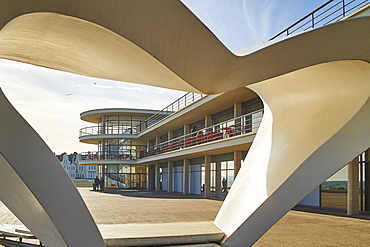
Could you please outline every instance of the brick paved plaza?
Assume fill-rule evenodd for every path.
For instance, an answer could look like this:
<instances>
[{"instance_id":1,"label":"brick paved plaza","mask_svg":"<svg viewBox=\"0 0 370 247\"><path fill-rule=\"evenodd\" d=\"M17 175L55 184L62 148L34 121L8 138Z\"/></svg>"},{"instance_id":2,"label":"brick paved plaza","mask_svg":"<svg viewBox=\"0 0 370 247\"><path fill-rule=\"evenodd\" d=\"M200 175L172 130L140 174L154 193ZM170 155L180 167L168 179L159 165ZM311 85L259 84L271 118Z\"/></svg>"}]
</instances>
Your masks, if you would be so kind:
<instances>
[{"instance_id":1,"label":"brick paved plaza","mask_svg":"<svg viewBox=\"0 0 370 247\"><path fill-rule=\"evenodd\" d=\"M94 192L89 188L78 188L97 224L161 223L177 222L208 221L212 221L215 217L222 203L222 200L205 199L200 196L194 195L184 196L178 193L135 191L108 189L104 193L98 192ZM254 246L366 246L370 246L370 216L361 216L362 219L349 217L338 216L292 210L268 231ZM7 208L0 203L0 224L21 224L7 209Z\"/></svg>"}]
</instances>

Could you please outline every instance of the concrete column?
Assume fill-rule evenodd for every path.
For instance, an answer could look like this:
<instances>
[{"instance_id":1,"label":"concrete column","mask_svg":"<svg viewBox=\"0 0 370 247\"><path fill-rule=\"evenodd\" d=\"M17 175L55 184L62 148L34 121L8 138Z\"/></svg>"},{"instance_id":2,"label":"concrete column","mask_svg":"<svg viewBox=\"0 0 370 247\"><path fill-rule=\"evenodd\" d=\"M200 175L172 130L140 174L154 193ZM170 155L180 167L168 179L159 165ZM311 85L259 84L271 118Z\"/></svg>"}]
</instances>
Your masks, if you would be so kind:
<instances>
[{"instance_id":1,"label":"concrete column","mask_svg":"<svg viewBox=\"0 0 370 247\"><path fill-rule=\"evenodd\" d=\"M241 102L234 102L234 117L237 117L242 115L242 106Z\"/></svg>"},{"instance_id":2,"label":"concrete column","mask_svg":"<svg viewBox=\"0 0 370 247\"><path fill-rule=\"evenodd\" d=\"M156 163L155 166L155 191L159 191L160 189L160 167L159 163Z\"/></svg>"},{"instance_id":3,"label":"concrete column","mask_svg":"<svg viewBox=\"0 0 370 247\"><path fill-rule=\"evenodd\" d=\"M155 142L156 147L154 148L158 148L158 145L160 141L159 136L157 136L155 137L156 143Z\"/></svg>"},{"instance_id":4,"label":"concrete column","mask_svg":"<svg viewBox=\"0 0 370 247\"><path fill-rule=\"evenodd\" d=\"M206 155L205 158L205 177L204 192L204 196L205 198L209 198L211 194L210 193L210 171L211 161L211 157L210 155Z\"/></svg>"},{"instance_id":5,"label":"concrete column","mask_svg":"<svg viewBox=\"0 0 370 247\"><path fill-rule=\"evenodd\" d=\"M358 157L357 157L349 163L348 164L348 177L347 208L347 215L358 215L359 213L359 166Z\"/></svg>"},{"instance_id":6,"label":"concrete column","mask_svg":"<svg viewBox=\"0 0 370 247\"><path fill-rule=\"evenodd\" d=\"M173 132L169 130L168 133L168 140L174 139L173 138Z\"/></svg>"},{"instance_id":7,"label":"concrete column","mask_svg":"<svg viewBox=\"0 0 370 247\"><path fill-rule=\"evenodd\" d=\"M368 149L365 153L364 162L365 160L365 170L364 174L365 182L365 211L370 211L370 149Z\"/></svg>"},{"instance_id":8,"label":"concrete column","mask_svg":"<svg viewBox=\"0 0 370 247\"><path fill-rule=\"evenodd\" d=\"M189 193L189 159L184 159L183 164L183 194L185 195Z\"/></svg>"},{"instance_id":9,"label":"concrete column","mask_svg":"<svg viewBox=\"0 0 370 247\"><path fill-rule=\"evenodd\" d=\"M212 125L212 116L210 115L205 115L205 127L213 126Z\"/></svg>"},{"instance_id":10,"label":"concrete column","mask_svg":"<svg viewBox=\"0 0 370 247\"><path fill-rule=\"evenodd\" d=\"M146 178L146 190L150 190L150 181L151 183L150 178L150 170L149 168L151 167L147 166L146 167L146 175L147 173Z\"/></svg>"},{"instance_id":11,"label":"concrete column","mask_svg":"<svg viewBox=\"0 0 370 247\"><path fill-rule=\"evenodd\" d=\"M234 181L241 167L241 151L234 151Z\"/></svg>"},{"instance_id":12,"label":"concrete column","mask_svg":"<svg viewBox=\"0 0 370 247\"><path fill-rule=\"evenodd\" d=\"M104 188L106 183L107 183L106 172L106 165L102 165L102 177L104 180L104 186L103 184Z\"/></svg>"},{"instance_id":13,"label":"concrete column","mask_svg":"<svg viewBox=\"0 0 370 247\"><path fill-rule=\"evenodd\" d=\"M169 193L173 191L173 186L172 182L173 178L173 164L170 160L168 163L168 188L167 192Z\"/></svg>"},{"instance_id":14,"label":"concrete column","mask_svg":"<svg viewBox=\"0 0 370 247\"><path fill-rule=\"evenodd\" d=\"M190 133L190 125L188 124L184 124L184 133L185 135Z\"/></svg>"},{"instance_id":15,"label":"concrete column","mask_svg":"<svg viewBox=\"0 0 370 247\"><path fill-rule=\"evenodd\" d=\"M215 193L217 193L214 195L219 196L221 196L221 162L219 161L217 162L216 163L216 172L215 183L216 189Z\"/></svg>"}]
</instances>

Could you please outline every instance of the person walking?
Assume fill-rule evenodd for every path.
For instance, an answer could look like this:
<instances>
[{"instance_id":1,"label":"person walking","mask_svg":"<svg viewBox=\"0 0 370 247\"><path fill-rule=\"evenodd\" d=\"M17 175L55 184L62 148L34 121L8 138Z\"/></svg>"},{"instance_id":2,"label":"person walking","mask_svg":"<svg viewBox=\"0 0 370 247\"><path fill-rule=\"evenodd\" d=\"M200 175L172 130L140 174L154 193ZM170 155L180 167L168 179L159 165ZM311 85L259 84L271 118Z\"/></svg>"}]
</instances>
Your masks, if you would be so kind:
<instances>
[{"instance_id":1,"label":"person walking","mask_svg":"<svg viewBox=\"0 0 370 247\"><path fill-rule=\"evenodd\" d=\"M95 179L94 178L95 190L93 191L99 191L100 180L99 179L97 175Z\"/></svg>"},{"instance_id":2,"label":"person walking","mask_svg":"<svg viewBox=\"0 0 370 247\"><path fill-rule=\"evenodd\" d=\"M222 183L222 187L221 192L227 192L228 187L227 186L227 179L223 178Z\"/></svg>"}]
</instances>

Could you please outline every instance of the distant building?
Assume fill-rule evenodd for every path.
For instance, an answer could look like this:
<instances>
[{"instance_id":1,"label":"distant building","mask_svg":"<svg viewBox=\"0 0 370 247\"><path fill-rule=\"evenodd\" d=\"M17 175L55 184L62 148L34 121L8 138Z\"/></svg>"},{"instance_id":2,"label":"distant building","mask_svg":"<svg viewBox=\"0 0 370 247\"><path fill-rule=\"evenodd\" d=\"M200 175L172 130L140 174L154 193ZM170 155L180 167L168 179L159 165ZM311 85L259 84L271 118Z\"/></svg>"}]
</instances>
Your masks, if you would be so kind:
<instances>
[{"instance_id":1,"label":"distant building","mask_svg":"<svg viewBox=\"0 0 370 247\"><path fill-rule=\"evenodd\" d=\"M72 179L92 179L96 177L97 171L97 167L95 166L90 166L80 165L79 162L80 158L81 160L80 154L79 154L75 152L72 154L68 155L67 153L63 153L60 155L56 156L61 163L61 164L71 178Z\"/></svg>"}]
</instances>

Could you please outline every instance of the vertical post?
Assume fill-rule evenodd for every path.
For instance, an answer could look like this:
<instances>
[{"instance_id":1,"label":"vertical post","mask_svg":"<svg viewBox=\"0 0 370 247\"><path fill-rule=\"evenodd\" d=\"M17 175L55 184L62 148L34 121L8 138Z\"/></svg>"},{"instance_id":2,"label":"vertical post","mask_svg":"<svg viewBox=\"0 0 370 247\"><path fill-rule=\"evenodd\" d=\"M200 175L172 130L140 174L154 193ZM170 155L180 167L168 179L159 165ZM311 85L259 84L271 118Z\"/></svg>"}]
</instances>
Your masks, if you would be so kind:
<instances>
[{"instance_id":1,"label":"vertical post","mask_svg":"<svg viewBox=\"0 0 370 247\"><path fill-rule=\"evenodd\" d=\"M183 162L183 194L185 195L189 193L189 159L184 159Z\"/></svg>"},{"instance_id":2,"label":"vertical post","mask_svg":"<svg viewBox=\"0 0 370 247\"><path fill-rule=\"evenodd\" d=\"M160 189L160 170L159 163L156 163L155 166L155 191L159 191Z\"/></svg>"},{"instance_id":3,"label":"vertical post","mask_svg":"<svg viewBox=\"0 0 370 247\"><path fill-rule=\"evenodd\" d=\"M355 158L355 159L351 161L348 165L348 174L347 205L347 215L355 215L359 214L359 168L358 157Z\"/></svg>"},{"instance_id":4,"label":"vertical post","mask_svg":"<svg viewBox=\"0 0 370 247\"><path fill-rule=\"evenodd\" d=\"M238 173L241 167L241 151L234 151L234 180L235 180Z\"/></svg>"},{"instance_id":5,"label":"vertical post","mask_svg":"<svg viewBox=\"0 0 370 247\"><path fill-rule=\"evenodd\" d=\"M365 151L364 158L364 164L365 170L364 175L365 179L365 197L364 195L365 201L365 211L370 211L370 149L369 149Z\"/></svg>"},{"instance_id":6,"label":"vertical post","mask_svg":"<svg viewBox=\"0 0 370 247\"><path fill-rule=\"evenodd\" d=\"M345 0L342 0L343 16L344 17L346 13L345 10Z\"/></svg>"},{"instance_id":7,"label":"vertical post","mask_svg":"<svg viewBox=\"0 0 370 247\"><path fill-rule=\"evenodd\" d=\"M234 102L234 118L237 117L241 116L242 112L242 106L241 102Z\"/></svg>"},{"instance_id":8,"label":"vertical post","mask_svg":"<svg viewBox=\"0 0 370 247\"><path fill-rule=\"evenodd\" d=\"M149 165L147 166L146 167L146 190L150 190L150 183L151 181L150 182L151 178L150 180L151 176L150 177L151 170Z\"/></svg>"},{"instance_id":9,"label":"vertical post","mask_svg":"<svg viewBox=\"0 0 370 247\"><path fill-rule=\"evenodd\" d=\"M221 196L221 161L217 161L216 164L216 174L215 181L216 179L215 184L216 188L215 192L216 194L214 195L219 196Z\"/></svg>"},{"instance_id":10,"label":"vertical post","mask_svg":"<svg viewBox=\"0 0 370 247\"><path fill-rule=\"evenodd\" d=\"M168 185L167 185L168 187L167 192L169 193L173 191L173 183L172 185L173 177L173 165L171 161L169 161L168 164Z\"/></svg>"},{"instance_id":11,"label":"vertical post","mask_svg":"<svg viewBox=\"0 0 370 247\"><path fill-rule=\"evenodd\" d=\"M211 115L205 115L205 127L208 127L212 125L212 120Z\"/></svg>"},{"instance_id":12,"label":"vertical post","mask_svg":"<svg viewBox=\"0 0 370 247\"><path fill-rule=\"evenodd\" d=\"M312 21L312 28L314 28L314 23L315 25L314 20L314 14L313 12L311 17Z\"/></svg>"},{"instance_id":13,"label":"vertical post","mask_svg":"<svg viewBox=\"0 0 370 247\"><path fill-rule=\"evenodd\" d=\"M209 198L210 196L210 171L211 161L211 157L210 155L206 155L204 161L205 159L205 176L204 193L204 198Z\"/></svg>"}]
</instances>

